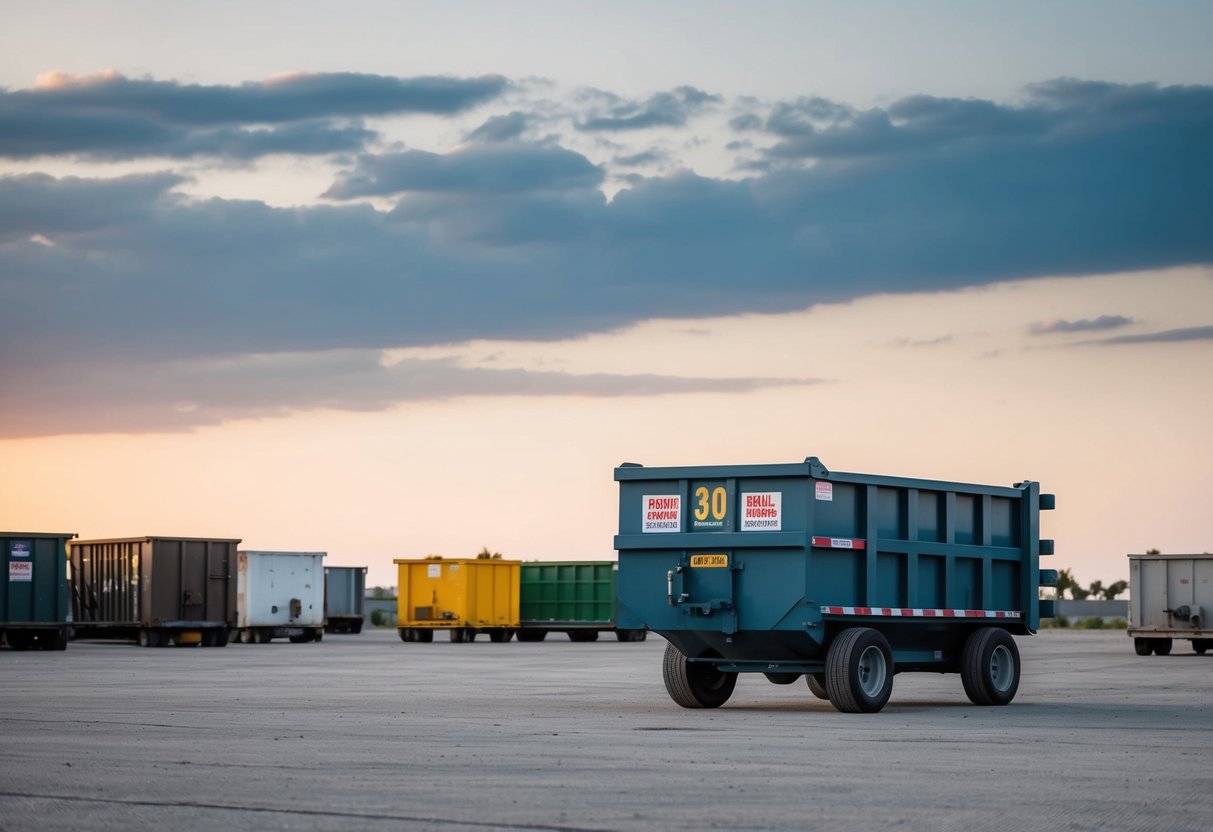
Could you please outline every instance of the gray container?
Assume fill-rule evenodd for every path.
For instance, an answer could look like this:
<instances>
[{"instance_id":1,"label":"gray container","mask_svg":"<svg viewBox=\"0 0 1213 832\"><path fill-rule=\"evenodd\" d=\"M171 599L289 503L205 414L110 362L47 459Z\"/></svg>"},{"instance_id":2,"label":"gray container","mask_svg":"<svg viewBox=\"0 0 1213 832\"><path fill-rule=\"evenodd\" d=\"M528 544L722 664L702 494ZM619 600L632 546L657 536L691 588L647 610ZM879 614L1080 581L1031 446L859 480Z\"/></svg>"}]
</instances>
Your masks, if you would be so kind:
<instances>
[{"instance_id":1,"label":"gray container","mask_svg":"<svg viewBox=\"0 0 1213 832\"><path fill-rule=\"evenodd\" d=\"M236 581L233 571L239 539L149 537L72 541L68 546L71 569L72 601L76 637L88 638L131 638L146 646L161 646L169 643L225 646L236 619Z\"/></svg>"},{"instance_id":2,"label":"gray container","mask_svg":"<svg viewBox=\"0 0 1213 832\"><path fill-rule=\"evenodd\" d=\"M1182 555L1130 555L1130 590L1128 635L1133 638L1137 655L1168 655L1174 639L1190 639L1194 652L1204 654L1213 644L1213 553Z\"/></svg>"},{"instance_id":3,"label":"gray container","mask_svg":"<svg viewBox=\"0 0 1213 832\"><path fill-rule=\"evenodd\" d=\"M325 631L331 633L360 633L364 619L364 602L367 567L337 567L331 566L325 568Z\"/></svg>"},{"instance_id":4,"label":"gray container","mask_svg":"<svg viewBox=\"0 0 1213 832\"><path fill-rule=\"evenodd\" d=\"M0 575L5 582L0 592L0 634L12 649L21 650L36 647L47 650L62 650L66 646L70 616L66 577L66 541L76 536L70 533L6 532L0 532Z\"/></svg>"}]
</instances>

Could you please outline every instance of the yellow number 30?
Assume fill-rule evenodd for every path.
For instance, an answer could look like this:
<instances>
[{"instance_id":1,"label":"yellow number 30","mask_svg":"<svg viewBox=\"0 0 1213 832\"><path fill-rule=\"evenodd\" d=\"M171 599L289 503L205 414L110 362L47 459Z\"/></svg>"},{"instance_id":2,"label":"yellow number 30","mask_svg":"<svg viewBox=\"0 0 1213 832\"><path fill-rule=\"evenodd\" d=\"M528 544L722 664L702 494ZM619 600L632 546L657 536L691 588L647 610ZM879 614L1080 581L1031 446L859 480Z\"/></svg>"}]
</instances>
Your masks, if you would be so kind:
<instances>
[{"instance_id":1,"label":"yellow number 30","mask_svg":"<svg viewBox=\"0 0 1213 832\"><path fill-rule=\"evenodd\" d=\"M706 486L699 486L694 493L697 502L694 513L695 518L700 521L706 520L710 514L714 520L723 520L726 514L727 504L727 496L725 487L717 487L710 492Z\"/></svg>"}]
</instances>

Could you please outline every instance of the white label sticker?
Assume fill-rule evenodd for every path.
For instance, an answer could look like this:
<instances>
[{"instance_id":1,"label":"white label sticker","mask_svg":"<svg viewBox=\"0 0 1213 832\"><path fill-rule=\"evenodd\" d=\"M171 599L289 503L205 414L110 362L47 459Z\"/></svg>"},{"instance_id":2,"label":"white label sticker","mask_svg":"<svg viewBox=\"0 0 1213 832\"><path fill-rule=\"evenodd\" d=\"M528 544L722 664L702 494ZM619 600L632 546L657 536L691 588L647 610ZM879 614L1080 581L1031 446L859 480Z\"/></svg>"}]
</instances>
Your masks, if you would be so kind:
<instances>
[{"instance_id":1,"label":"white label sticker","mask_svg":"<svg viewBox=\"0 0 1213 832\"><path fill-rule=\"evenodd\" d=\"M741 505L742 511L740 529L744 531L776 531L781 529L781 510L782 492L762 492L758 493L741 493Z\"/></svg>"},{"instance_id":2,"label":"white label sticker","mask_svg":"<svg viewBox=\"0 0 1213 832\"><path fill-rule=\"evenodd\" d=\"M831 482L820 481L816 481L815 486L815 498L819 501L833 501L833 490Z\"/></svg>"},{"instance_id":3,"label":"white label sticker","mask_svg":"<svg viewBox=\"0 0 1213 832\"><path fill-rule=\"evenodd\" d=\"M642 532L647 533L676 533L681 532L681 495L643 495L642 499L643 517Z\"/></svg>"},{"instance_id":4,"label":"white label sticker","mask_svg":"<svg viewBox=\"0 0 1213 832\"><path fill-rule=\"evenodd\" d=\"M427 566L427 578L441 578L441 564L431 564Z\"/></svg>"},{"instance_id":5,"label":"white label sticker","mask_svg":"<svg viewBox=\"0 0 1213 832\"><path fill-rule=\"evenodd\" d=\"M854 548L853 542L851 539L841 538L830 538L830 544L831 548L839 548L850 549Z\"/></svg>"},{"instance_id":6,"label":"white label sticker","mask_svg":"<svg viewBox=\"0 0 1213 832\"><path fill-rule=\"evenodd\" d=\"M10 557L30 557L30 545L25 542L12 542L10 548Z\"/></svg>"},{"instance_id":7,"label":"white label sticker","mask_svg":"<svg viewBox=\"0 0 1213 832\"><path fill-rule=\"evenodd\" d=\"M9 566L9 582L32 582L33 565L32 561L10 561Z\"/></svg>"}]
</instances>

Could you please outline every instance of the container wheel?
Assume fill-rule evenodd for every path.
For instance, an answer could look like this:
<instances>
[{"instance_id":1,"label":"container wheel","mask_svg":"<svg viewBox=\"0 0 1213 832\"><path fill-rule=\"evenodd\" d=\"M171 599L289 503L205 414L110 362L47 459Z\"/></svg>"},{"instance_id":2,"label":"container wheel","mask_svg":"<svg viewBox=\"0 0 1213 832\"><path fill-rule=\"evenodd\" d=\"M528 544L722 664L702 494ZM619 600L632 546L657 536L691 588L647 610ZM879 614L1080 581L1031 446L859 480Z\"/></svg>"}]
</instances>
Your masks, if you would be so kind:
<instances>
[{"instance_id":1,"label":"container wheel","mask_svg":"<svg viewBox=\"0 0 1213 832\"><path fill-rule=\"evenodd\" d=\"M839 711L850 713L875 713L882 709L890 697L894 672L891 650L885 637L872 628L854 627L842 631L834 640L828 651L826 665L826 688L829 700Z\"/></svg>"},{"instance_id":2,"label":"container wheel","mask_svg":"<svg viewBox=\"0 0 1213 832\"><path fill-rule=\"evenodd\" d=\"M1213 647L1213 640L1207 639L1193 639L1191 643L1195 653L1199 655L1204 655L1211 645Z\"/></svg>"},{"instance_id":3,"label":"container wheel","mask_svg":"<svg viewBox=\"0 0 1213 832\"><path fill-rule=\"evenodd\" d=\"M22 651L27 650L31 647L33 639L30 633L20 630L8 629L6 632L6 639L10 648L17 651Z\"/></svg>"},{"instance_id":4,"label":"container wheel","mask_svg":"<svg viewBox=\"0 0 1213 832\"><path fill-rule=\"evenodd\" d=\"M465 632L463 628L453 628L448 631L451 643L463 643L465 640Z\"/></svg>"},{"instance_id":5,"label":"container wheel","mask_svg":"<svg viewBox=\"0 0 1213 832\"><path fill-rule=\"evenodd\" d=\"M598 637L598 631L594 630L584 630L579 629L566 631L570 641L583 643L597 641Z\"/></svg>"},{"instance_id":6,"label":"container wheel","mask_svg":"<svg viewBox=\"0 0 1213 832\"><path fill-rule=\"evenodd\" d=\"M496 643L504 643L509 641L511 637L511 633L509 629L503 628L495 628L489 630L489 637L491 642Z\"/></svg>"},{"instance_id":7,"label":"container wheel","mask_svg":"<svg viewBox=\"0 0 1213 832\"><path fill-rule=\"evenodd\" d=\"M1156 638L1152 640L1154 653L1159 656L1165 656L1171 653L1173 643L1171 638Z\"/></svg>"},{"instance_id":8,"label":"container wheel","mask_svg":"<svg viewBox=\"0 0 1213 832\"><path fill-rule=\"evenodd\" d=\"M521 642L541 642L547 637L547 631L538 629L527 628L517 630L517 639Z\"/></svg>"},{"instance_id":9,"label":"container wheel","mask_svg":"<svg viewBox=\"0 0 1213 832\"><path fill-rule=\"evenodd\" d=\"M212 646L217 647L226 647L231 638L231 631L226 627L220 627L215 632L215 638Z\"/></svg>"},{"instance_id":10,"label":"container wheel","mask_svg":"<svg viewBox=\"0 0 1213 832\"><path fill-rule=\"evenodd\" d=\"M430 629L415 629L414 632L415 636L414 640L420 643L432 643L434 638L434 630Z\"/></svg>"},{"instance_id":11,"label":"container wheel","mask_svg":"<svg viewBox=\"0 0 1213 832\"><path fill-rule=\"evenodd\" d=\"M617 640L621 642L640 642L645 640L647 636L647 632L642 629L623 629L615 631Z\"/></svg>"},{"instance_id":12,"label":"container wheel","mask_svg":"<svg viewBox=\"0 0 1213 832\"><path fill-rule=\"evenodd\" d=\"M818 698L824 700L828 700L829 696L826 690L824 673L807 673L805 677L806 684L812 694Z\"/></svg>"},{"instance_id":13,"label":"container wheel","mask_svg":"<svg viewBox=\"0 0 1213 832\"><path fill-rule=\"evenodd\" d=\"M164 641L163 636L160 630L156 628L140 628L138 635L138 642L141 647L158 647L162 646Z\"/></svg>"},{"instance_id":14,"label":"container wheel","mask_svg":"<svg viewBox=\"0 0 1213 832\"><path fill-rule=\"evenodd\" d=\"M411 634L412 636L412 631L408 628L398 628L398 633L401 640L406 643L412 641Z\"/></svg>"},{"instance_id":15,"label":"container wheel","mask_svg":"<svg viewBox=\"0 0 1213 832\"><path fill-rule=\"evenodd\" d=\"M303 634L288 636L290 643L306 643L312 641L311 634L305 633Z\"/></svg>"},{"instance_id":16,"label":"container wheel","mask_svg":"<svg viewBox=\"0 0 1213 832\"><path fill-rule=\"evenodd\" d=\"M1137 637L1134 640L1134 647L1136 655L1141 656L1149 656L1153 651L1152 639Z\"/></svg>"},{"instance_id":17,"label":"container wheel","mask_svg":"<svg viewBox=\"0 0 1213 832\"><path fill-rule=\"evenodd\" d=\"M40 646L43 650L52 651L62 651L66 649L68 639L67 636L66 628L44 631L43 635L40 639Z\"/></svg>"},{"instance_id":18,"label":"container wheel","mask_svg":"<svg viewBox=\"0 0 1213 832\"><path fill-rule=\"evenodd\" d=\"M674 702L685 708L715 708L725 704L732 694L737 680L737 674L720 671L716 666L707 663L691 662L673 644L667 644L663 662L663 678L667 691Z\"/></svg>"},{"instance_id":19,"label":"container wheel","mask_svg":"<svg viewBox=\"0 0 1213 832\"><path fill-rule=\"evenodd\" d=\"M321 642L323 639L324 632L323 628L319 628L313 631L311 640L315 642Z\"/></svg>"},{"instance_id":20,"label":"container wheel","mask_svg":"<svg viewBox=\"0 0 1213 832\"><path fill-rule=\"evenodd\" d=\"M266 628L254 628L250 631L253 639L253 643L260 644L267 644L271 643L273 637L271 631Z\"/></svg>"},{"instance_id":21,"label":"container wheel","mask_svg":"<svg viewBox=\"0 0 1213 832\"><path fill-rule=\"evenodd\" d=\"M962 684L969 698L974 704L1003 706L1011 702L1017 692L1020 676L1020 657L1013 637L1003 629L992 627L984 627L976 630L968 637L962 650L961 667Z\"/></svg>"},{"instance_id":22,"label":"container wheel","mask_svg":"<svg viewBox=\"0 0 1213 832\"><path fill-rule=\"evenodd\" d=\"M358 634L362 631L362 627L363 623L361 619L357 620L359 621L354 622L350 628L353 634Z\"/></svg>"},{"instance_id":23,"label":"container wheel","mask_svg":"<svg viewBox=\"0 0 1213 832\"><path fill-rule=\"evenodd\" d=\"M763 674L772 684L781 685L789 685L793 684L799 680L801 674L790 672L768 672Z\"/></svg>"}]
</instances>

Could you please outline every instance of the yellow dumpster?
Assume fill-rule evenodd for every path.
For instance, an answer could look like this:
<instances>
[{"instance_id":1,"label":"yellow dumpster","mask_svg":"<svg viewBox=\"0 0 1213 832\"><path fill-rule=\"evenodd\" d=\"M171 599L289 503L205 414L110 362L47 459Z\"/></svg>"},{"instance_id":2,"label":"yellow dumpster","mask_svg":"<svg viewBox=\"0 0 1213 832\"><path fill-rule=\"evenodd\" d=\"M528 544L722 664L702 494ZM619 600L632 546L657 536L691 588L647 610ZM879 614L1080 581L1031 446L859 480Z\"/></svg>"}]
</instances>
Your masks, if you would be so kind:
<instances>
[{"instance_id":1,"label":"yellow dumpster","mask_svg":"<svg viewBox=\"0 0 1213 832\"><path fill-rule=\"evenodd\" d=\"M520 561L496 559L429 558L425 559L397 559L393 561L398 567L398 597L397 626L401 639L406 642L432 642L434 630L448 630L451 642L472 642L478 633L485 632L493 642L508 642L519 625L519 601Z\"/></svg>"}]
</instances>

